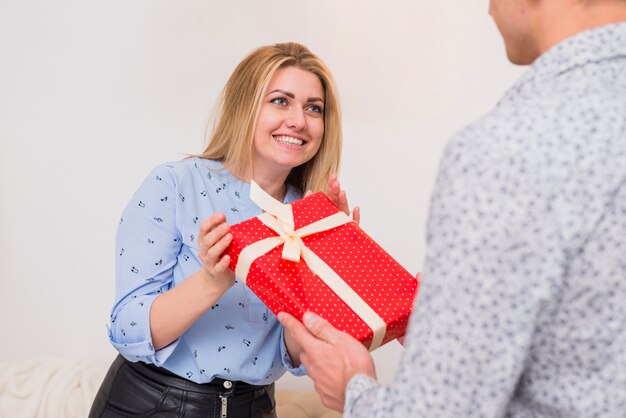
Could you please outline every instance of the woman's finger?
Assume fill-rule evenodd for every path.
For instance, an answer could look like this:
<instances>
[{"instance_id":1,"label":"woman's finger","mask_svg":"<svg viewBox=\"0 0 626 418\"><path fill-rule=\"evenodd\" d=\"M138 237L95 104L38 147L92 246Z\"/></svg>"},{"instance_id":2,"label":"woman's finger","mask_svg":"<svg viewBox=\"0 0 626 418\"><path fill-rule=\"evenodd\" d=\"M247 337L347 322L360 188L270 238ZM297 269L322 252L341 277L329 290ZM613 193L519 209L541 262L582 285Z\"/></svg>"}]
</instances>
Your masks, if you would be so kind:
<instances>
[{"instance_id":1,"label":"woman's finger","mask_svg":"<svg viewBox=\"0 0 626 418\"><path fill-rule=\"evenodd\" d=\"M218 224L214 224L211 230L205 234L200 236L199 243L201 245L200 249L205 252L215 245L215 244L227 234L230 228L230 226L225 222L223 222ZM201 247L204 246L204 248Z\"/></svg>"},{"instance_id":2,"label":"woman's finger","mask_svg":"<svg viewBox=\"0 0 626 418\"><path fill-rule=\"evenodd\" d=\"M214 270L216 274L222 274L228 271L229 269L230 260L230 256L228 255L224 255L215 266Z\"/></svg>"},{"instance_id":3,"label":"woman's finger","mask_svg":"<svg viewBox=\"0 0 626 418\"><path fill-rule=\"evenodd\" d=\"M336 174L332 174L329 178L326 188L325 192L333 201L337 201L338 195L340 191L340 187L337 176Z\"/></svg>"},{"instance_id":4,"label":"woman's finger","mask_svg":"<svg viewBox=\"0 0 626 418\"><path fill-rule=\"evenodd\" d=\"M349 204L347 198L347 196L344 190L341 190L338 194L338 200L340 209L344 211L345 213L349 215Z\"/></svg>"},{"instance_id":5,"label":"woman's finger","mask_svg":"<svg viewBox=\"0 0 626 418\"><path fill-rule=\"evenodd\" d=\"M356 206L353 208L352 217L354 222L358 225L360 224L360 220L361 216L360 211L360 207Z\"/></svg>"},{"instance_id":6,"label":"woman's finger","mask_svg":"<svg viewBox=\"0 0 626 418\"><path fill-rule=\"evenodd\" d=\"M230 244L232 240L232 234L228 233L224 235L207 250L207 255L210 259L215 260L215 264L217 261L221 256L223 252L227 249Z\"/></svg>"},{"instance_id":7,"label":"woman's finger","mask_svg":"<svg viewBox=\"0 0 626 418\"><path fill-rule=\"evenodd\" d=\"M224 214L220 212L216 212L201 222L199 232L199 238L203 237L209 233L213 230L219 225L226 222L226 219Z\"/></svg>"}]
</instances>

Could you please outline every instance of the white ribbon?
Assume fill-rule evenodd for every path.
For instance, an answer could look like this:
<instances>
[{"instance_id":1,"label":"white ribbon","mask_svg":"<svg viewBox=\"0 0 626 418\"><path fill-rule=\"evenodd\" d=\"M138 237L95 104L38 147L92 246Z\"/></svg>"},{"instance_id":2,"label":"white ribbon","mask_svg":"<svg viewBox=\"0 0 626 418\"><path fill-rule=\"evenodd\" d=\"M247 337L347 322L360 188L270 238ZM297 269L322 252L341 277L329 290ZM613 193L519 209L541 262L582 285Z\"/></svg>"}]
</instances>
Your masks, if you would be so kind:
<instances>
[{"instance_id":1,"label":"white ribbon","mask_svg":"<svg viewBox=\"0 0 626 418\"><path fill-rule=\"evenodd\" d=\"M278 236L266 238L246 246L240 253L235 272L238 277L245 282L253 261L280 245L284 244L282 258L290 261L297 262L302 258L311 270L315 274L355 312L373 331L373 336L369 351L373 350L381 345L386 332L386 325L383 319L329 266L303 243L302 238L317 233L337 227L352 221L345 213L340 212L315 222L299 229L295 230L292 207L281 203L265 192L256 182L251 181L250 199L266 211L257 217L260 221L278 234Z\"/></svg>"}]
</instances>

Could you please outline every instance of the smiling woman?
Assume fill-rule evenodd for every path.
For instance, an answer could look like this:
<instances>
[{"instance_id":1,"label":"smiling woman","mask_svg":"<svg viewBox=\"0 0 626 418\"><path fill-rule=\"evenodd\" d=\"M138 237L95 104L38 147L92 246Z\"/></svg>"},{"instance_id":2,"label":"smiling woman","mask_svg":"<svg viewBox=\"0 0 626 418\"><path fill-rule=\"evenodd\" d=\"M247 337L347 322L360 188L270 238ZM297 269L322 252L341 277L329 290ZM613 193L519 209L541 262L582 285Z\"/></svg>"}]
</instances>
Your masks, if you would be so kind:
<instances>
[{"instance_id":1,"label":"smiling woman","mask_svg":"<svg viewBox=\"0 0 626 418\"><path fill-rule=\"evenodd\" d=\"M303 140L296 131L302 129L308 130L308 124L315 120L319 121L311 132L322 136L317 149L309 155L309 159L291 167L287 174L285 183L291 184L302 190L322 191L330 175L338 171L342 145L341 115L338 97L331 73L323 61L302 45L295 42L257 48L237 66L224 88L218 108L216 127L209 137L209 144L199 157L221 161L237 176L248 181L263 167L256 167L253 152L254 145L263 133L256 129L282 129L277 126L269 127L269 118L282 112L270 112L271 104L286 109L282 114L283 122L297 125L283 128L285 132L278 131L265 133ZM277 195L278 191L270 190L261 183L270 194ZM294 113L298 108L303 114ZM297 126L306 122L304 127Z\"/></svg>"},{"instance_id":2,"label":"smiling woman","mask_svg":"<svg viewBox=\"0 0 626 418\"><path fill-rule=\"evenodd\" d=\"M347 202L334 175L338 169L342 142L339 106L331 75L323 62L302 45L290 43L263 47L254 51L240 63L231 76L222 94L215 130L210 134L208 146L201 155L158 166L141 185L123 212L117 233L116 299L111 316L109 340L120 353L110 368L92 406L90 417L136 416L185 417L229 416L258 418L275 416L274 382L288 370L297 375L303 375L299 357L300 348L278 322L272 312L228 269L230 258L222 254L233 239L228 226L259 214L262 210L249 199L250 182L254 180L267 192L287 204L301 197L304 190L322 190L326 184L327 194L347 212Z\"/></svg>"}]
</instances>

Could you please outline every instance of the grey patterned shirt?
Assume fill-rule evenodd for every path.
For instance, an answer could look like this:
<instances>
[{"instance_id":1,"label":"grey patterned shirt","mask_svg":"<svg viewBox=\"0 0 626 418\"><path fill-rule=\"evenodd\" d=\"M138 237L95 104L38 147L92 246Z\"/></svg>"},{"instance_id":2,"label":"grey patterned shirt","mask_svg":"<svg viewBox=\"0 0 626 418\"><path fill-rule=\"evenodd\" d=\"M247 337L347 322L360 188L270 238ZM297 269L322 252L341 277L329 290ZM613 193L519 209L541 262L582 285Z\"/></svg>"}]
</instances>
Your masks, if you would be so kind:
<instances>
[{"instance_id":1,"label":"grey patterned shirt","mask_svg":"<svg viewBox=\"0 0 626 418\"><path fill-rule=\"evenodd\" d=\"M385 387L362 375L349 381L344 417L626 417L626 23L618 23L576 34L542 55L504 97L494 111L454 137L445 151L431 204L425 267L403 357L393 382Z\"/></svg>"}]
</instances>

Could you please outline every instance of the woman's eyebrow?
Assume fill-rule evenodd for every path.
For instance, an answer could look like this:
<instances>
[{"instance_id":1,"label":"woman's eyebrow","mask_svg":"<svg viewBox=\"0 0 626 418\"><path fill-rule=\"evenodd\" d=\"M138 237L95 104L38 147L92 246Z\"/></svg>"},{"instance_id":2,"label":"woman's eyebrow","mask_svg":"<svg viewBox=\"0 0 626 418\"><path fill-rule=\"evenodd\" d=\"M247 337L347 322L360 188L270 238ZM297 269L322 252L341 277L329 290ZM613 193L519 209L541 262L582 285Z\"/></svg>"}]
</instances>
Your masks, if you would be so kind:
<instances>
[{"instance_id":1,"label":"woman's eyebrow","mask_svg":"<svg viewBox=\"0 0 626 418\"><path fill-rule=\"evenodd\" d=\"M269 95L275 93L281 93L291 98L295 98L295 96L293 93L279 89L276 89L266 94Z\"/></svg>"},{"instance_id":2,"label":"woman's eyebrow","mask_svg":"<svg viewBox=\"0 0 626 418\"><path fill-rule=\"evenodd\" d=\"M268 92L267 95L269 95L275 93L280 93L284 95L293 99L295 98L295 95L291 92L279 89L275 89L275 90ZM324 103L323 99L319 97L312 97L307 99L307 102L320 102Z\"/></svg>"}]
</instances>

